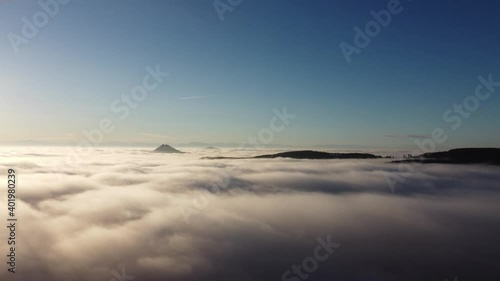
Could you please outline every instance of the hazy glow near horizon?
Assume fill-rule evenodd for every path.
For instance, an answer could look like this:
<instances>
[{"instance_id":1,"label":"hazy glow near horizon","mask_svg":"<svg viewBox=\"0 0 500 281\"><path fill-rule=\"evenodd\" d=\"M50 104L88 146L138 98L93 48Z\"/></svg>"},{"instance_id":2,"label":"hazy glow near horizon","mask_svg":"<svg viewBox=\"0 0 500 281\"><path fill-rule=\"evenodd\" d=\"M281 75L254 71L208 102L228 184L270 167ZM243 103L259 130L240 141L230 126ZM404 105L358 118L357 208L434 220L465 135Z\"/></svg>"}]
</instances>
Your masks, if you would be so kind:
<instances>
[{"instance_id":1,"label":"hazy glow near horizon","mask_svg":"<svg viewBox=\"0 0 500 281\"><path fill-rule=\"evenodd\" d=\"M340 42L353 42L355 25L363 27L372 17L369 11L385 9L388 1L271 1L245 1L221 21L211 1L91 1L73 0L61 6L57 14L15 53L7 35L0 42L0 67L2 108L0 118L4 120L0 134L0 144L28 140L59 143L75 142L84 139L83 131L98 128L102 118L109 118L117 128L105 138L104 143L122 142L179 143L198 141L210 143L243 141L269 126L275 108L286 108L297 117L271 139L274 144L310 146L328 144L377 147L414 148L412 135L430 136L434 128L443 127L448 135L447 147L470 146L500 146L500 134L497 128L499 100L495 94L484 102L455 130L443 121L443 113L475 92L478 77L492 74L495 81L500 80L499 52L500 40L497 35L497 1L487 1L481 5L465 1L401 1L402 13L393 16L390 24L348 63L339 47ZM155 87L123 120L111 109L114 102L143 84L148 67L157 67L171 74ZM23 16L30 20L42 9L37 1L4 1L0 10L0 34L23 33Z\"/></svg>"}]
</instances>

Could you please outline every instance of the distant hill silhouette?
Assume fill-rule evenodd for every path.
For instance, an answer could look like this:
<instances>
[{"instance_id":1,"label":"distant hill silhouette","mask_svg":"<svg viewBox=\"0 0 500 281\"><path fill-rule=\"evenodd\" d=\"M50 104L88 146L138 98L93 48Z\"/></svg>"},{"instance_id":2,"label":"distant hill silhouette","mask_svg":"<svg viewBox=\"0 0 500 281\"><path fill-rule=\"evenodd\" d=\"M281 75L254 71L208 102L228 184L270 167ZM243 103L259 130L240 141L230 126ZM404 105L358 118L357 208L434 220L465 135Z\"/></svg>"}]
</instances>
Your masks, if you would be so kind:
<instances>
[{"instance_id":1,"label":"distant hill silhouette","mask_svg":"<svg viewBox=\"0 0 500 281\"><path fill-rule=\"evenodd\" d=\"M407 162L430 163L464 164L481 164L500 165L500 148L461 148L459 149L454 149L447 151L443 152L427 153L411 158L405 160L397 161L393 161L396 163Z\"/></svg>"},{"instance_id":2,"label":"distant hill silhouette","mask_svg":"<svg viewBox=\"0 0 500 281\"><path fill-rule=\"evenodd\" d=\"M262 155L251 157L205 157L202 159L264 159L281 158L304 159L374 159L382 157L371 154L365 153L332 153L317 151L306 150L304 151L292 151L273 154L266 155Z\"/></svg>"},{"instance_id":3,"label":"distant hill silhouette","mask_svg":"<svg viewBox=\"0 0 500 281\"><path fill-rule=\"evenodd\" d=\"M161 153L184 153L166 144L162 144L161 146L154 150L154 152Z\"/></svg>"}]
</instances>

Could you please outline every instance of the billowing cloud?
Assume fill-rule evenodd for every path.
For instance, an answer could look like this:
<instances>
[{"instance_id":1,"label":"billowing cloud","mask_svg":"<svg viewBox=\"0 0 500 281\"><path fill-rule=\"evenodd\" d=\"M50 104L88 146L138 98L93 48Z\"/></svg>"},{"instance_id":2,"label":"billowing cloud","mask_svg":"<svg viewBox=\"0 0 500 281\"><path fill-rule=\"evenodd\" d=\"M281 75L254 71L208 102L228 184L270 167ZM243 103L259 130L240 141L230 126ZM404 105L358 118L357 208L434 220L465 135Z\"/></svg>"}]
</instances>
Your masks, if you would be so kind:
<instances>
[{"instance_id":1,"label":"billowing cloud","mask_svg":"<svg viewBox=\"0 0 500 281\"><path fill-rule=\"evenodd\" d=\"M247 155L246 151L224 150L212 151L191 149L188 154L176 155L155 154L143 149L103 149L84 159L83 163L72 166L64 165L65 148L29 149L1 150L0 170L3 176L10 167L18 171L18 271L15 280L118 280L114 274L123 272L137 280L249 280L282 280L283 273L313 256L318 243L316 239L329 237L341 245L311 273L301 270L308 280L442 280L456 276L461 280L494 280L499 277L500 247L498 236L500 229L500 195L499 191L500 171L499 167L451 165L415 165L415 173L391 193L384 175L398 172L398 166L383 160L302 160L283 159L205 160L199 159L212 153L230 156ZM5 262L1 262L0 280L11 280ZM304 280L298 274L289 274L288 280ZM1 202L7 202L3 192Z\"/></svg>"}]
</instances>

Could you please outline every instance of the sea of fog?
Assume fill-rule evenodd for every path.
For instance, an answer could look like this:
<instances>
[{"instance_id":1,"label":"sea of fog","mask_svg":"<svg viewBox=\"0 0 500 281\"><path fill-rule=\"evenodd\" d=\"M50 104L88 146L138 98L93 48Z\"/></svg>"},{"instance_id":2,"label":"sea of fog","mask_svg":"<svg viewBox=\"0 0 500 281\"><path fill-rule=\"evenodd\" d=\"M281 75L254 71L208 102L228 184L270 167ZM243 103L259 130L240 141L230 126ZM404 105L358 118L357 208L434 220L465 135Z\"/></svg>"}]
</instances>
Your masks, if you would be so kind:
<instances>
[{"instance_id":1,"label":"sea of fog","mask_svg":"<svg viewBox=\"0 0 500 281\"><path fill-rule=\"evenodd\" d=\"M0 175L4 184L0 191L0 280L82 281L134 280L207 281L328 280L427 280L500 280L500 167L463 165L414 164L414 171L392 190L387 183L386 175L399 174L397 164L388 163L388 159L364 160L303 160L281 159L207 160L203 156L249 156L263 153L230 149L185 149L186 154L156 154L145 148L97 148L76 161L67 159L75 149L52 147L0 147ZM16 275L7 271L7 199L7 169L15 169L17 174L17 208Z\"/></svg>"}]
</instances>

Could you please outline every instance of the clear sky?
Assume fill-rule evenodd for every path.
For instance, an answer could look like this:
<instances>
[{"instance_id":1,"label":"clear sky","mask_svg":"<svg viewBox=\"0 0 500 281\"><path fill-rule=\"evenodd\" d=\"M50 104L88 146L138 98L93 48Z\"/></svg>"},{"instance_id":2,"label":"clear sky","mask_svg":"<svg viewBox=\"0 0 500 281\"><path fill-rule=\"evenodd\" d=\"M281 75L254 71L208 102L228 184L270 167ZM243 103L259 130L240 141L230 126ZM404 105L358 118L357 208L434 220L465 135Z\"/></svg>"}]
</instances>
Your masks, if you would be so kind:
<instances>
[{"instance_id":1,"label":"clear sky","mask_svg":"<svg viewBox=\"0 0 500 281\"><path fill-rule=\"evenodd\" d=\"M26 140L66 142L84 138L82 131L97 128L101 119L109 117L117 128L104 141L164 143L203 142L240 142L268 127L274 115L273 110L285 108L296 116L283 131L274 133L273 143L306 146L331 144L376 147L413 147L413 136L429 136L435 127L443 128L449 137L444 146L500 146L499 120L500 88L487 99L455 130L443 118L443 113L474 93L480 75L500 82L500 26L498 1L447 1L401 0L402 11L391 16L391 21L348 63L339 45L343 42L354 45L355 26L362 28L374 18L369 11L387 9L389 1L318 1L290 0L256 1L244 0L225 14L222 22L212 1L178 0L139 1L123 0L72 0L65 4L30 39L23 36L24 16L32 23L34 15L43 10L37 1L10 0L0 2L0 72L1 118L0 143ZM154 67L171 74L122 120L111 109L111 103L143 83L147 66ZM26 38L15 53L12 43L12 33Z\"/></svg>"}]
</instances>

